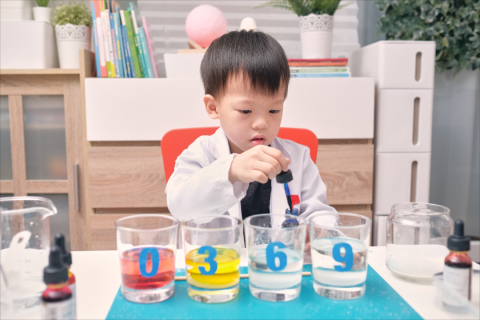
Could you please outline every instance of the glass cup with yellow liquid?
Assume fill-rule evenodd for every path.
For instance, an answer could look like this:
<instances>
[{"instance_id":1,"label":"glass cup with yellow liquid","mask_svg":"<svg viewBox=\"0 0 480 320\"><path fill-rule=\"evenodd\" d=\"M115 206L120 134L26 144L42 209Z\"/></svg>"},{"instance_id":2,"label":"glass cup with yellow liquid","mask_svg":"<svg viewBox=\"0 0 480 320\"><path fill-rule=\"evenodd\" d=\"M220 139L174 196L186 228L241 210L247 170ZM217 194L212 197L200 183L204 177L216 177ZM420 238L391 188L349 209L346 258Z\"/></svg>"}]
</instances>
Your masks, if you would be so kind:
<instances>
[{"instance_id":1,"label":"glass cup with yellow liquid","mask_svg":"<svg viewBox=\"0 0 480 320\"><path fill-rule=\"evenodd\" d=\"M243 220L228 216L204 216L187 221L182 222L182 228L183 246L185 253L188 289L189 297L196 301L207 303L220 303L232 300L238 295L240 275L240 259L243 240Z\"/></svg>"}]
</instances>

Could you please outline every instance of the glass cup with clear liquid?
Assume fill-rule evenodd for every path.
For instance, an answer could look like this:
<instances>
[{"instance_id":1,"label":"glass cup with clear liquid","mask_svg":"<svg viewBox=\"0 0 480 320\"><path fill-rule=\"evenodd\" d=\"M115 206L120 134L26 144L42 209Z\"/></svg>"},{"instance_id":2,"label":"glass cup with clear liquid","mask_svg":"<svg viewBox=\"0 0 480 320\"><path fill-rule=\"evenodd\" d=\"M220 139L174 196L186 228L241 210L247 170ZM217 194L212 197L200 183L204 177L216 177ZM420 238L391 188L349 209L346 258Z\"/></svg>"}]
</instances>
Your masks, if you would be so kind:
<instances>
[{"instance_id":1,"label":"glass cup with clear liquid","mask_svg":"<svg viewBox=\"0 0 480 320\"><path fill-rule=\"evenodd\" d=\"M348 213L319 213L309 216L308 221L311 246L313 285L316 293L320 295L331 299L344 300L357 298L363 295L366 287L367 269L367 255L370 239L371 219L361 215Z\"/></svg>"},{"instance_id":2,"label":"glass cup with clear liquid","mask_svg":"<svg viewBox=\"0 0 480 320\"><path fill-rule=\"evenodd\" d=\"M243 242L243 220L228 216L212 216L199 217L182 223L182 234L186 265L187 277L187 288L189 297L195 301L207 303L220 303L232 300L237 296L239 291L241 250Z\"/></svg>"},{"instance_id":3,"label":"glass cup with clear liquid","mask_svg":"<svg viewBox=\"0 0 480 320\"><path fill-rule=\"evenodd\" d=\"M117 240L117 248L120 260L120 265L122 280L121 290L125 299L137 303L156 303L167 299L174 295L175 273L175 256L179 223L176 219L170 216L159 214L133 215L120 219L116 222Z\"/></svg>"},{"instance_id":4,"label":"glass cup with clear liquid","mask_svg":"<svg viewBox=\"0 0 480 320\"><path fill-rule=\"evenodd\" d=\"M306 232L306 223L304 219L297 216L281 214L260 214L249 217L245 220L245 229L249 271L249 286L251 294L258 299L269 301L290 301L299 296L301 289L302 273ZM290 223L294 220L298 223Z\"/></svg>"}]
</instances>

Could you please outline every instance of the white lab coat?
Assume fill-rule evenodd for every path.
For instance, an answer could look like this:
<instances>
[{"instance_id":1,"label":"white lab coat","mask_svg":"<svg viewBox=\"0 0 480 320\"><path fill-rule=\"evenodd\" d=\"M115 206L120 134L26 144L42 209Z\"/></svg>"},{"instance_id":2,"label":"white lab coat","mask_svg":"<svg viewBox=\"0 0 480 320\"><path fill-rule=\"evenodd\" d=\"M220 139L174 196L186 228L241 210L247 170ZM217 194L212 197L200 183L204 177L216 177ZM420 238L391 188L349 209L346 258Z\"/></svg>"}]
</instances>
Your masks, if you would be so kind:
<instances>
[{"instance_id":1,"label":"white lab coat","mask_svg":"<svg viewBox=\"0 0 480 320\"><path fill-rule=\"evenodd\" d=\"M222 215L226 214L242 219L241 206L240 202L245 196L249 185L247 183L237 182L233 184L228 180L228 175L231 164L236 154L231 154L228 141L223 130L219 128L213 135L200 137L194 142L177 158L174 171L167 184L166 190L168 207L173 216L182 222L197 217L207 215ZM336 210L328 205L326 197L326 187L321 178L317 168L311 159L309 148L291 141L277 138L271 143L271 147L278 149L290 160L289 168L293 175L293 181L289 182L290 195L298 195L301 202L293 207L298 209L301 217L305 218L312 213L317 211L336 212ZM275 178L271 181L270 213L284 214L288 206L283 184L277 183Z\"/></svg>"}]
</instances>

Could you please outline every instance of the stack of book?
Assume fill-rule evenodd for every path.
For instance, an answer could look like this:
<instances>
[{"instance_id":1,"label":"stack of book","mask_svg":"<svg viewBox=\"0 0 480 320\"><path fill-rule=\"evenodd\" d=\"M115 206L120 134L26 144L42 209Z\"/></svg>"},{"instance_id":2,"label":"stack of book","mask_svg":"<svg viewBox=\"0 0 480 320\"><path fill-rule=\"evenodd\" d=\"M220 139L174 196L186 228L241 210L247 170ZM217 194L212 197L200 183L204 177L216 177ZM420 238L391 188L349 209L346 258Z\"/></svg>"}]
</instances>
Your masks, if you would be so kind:
<instances>
[{"instance_id":1,"label":"stack of book","mask_svg":"<svg viewBox=\"0 0 480 320\"><path fill-rule=\"evenodd\" d=\"M92 22L92 32L94 36L97 77L108 78L157 78L158 74L156 69L154 53L151 39L148 31L145 17L140 18L139 13L134 4L132 2L127 10L122 10L115 0L91 0Z\"/></svg>"},{"instance_id":2,"label":"stack of book","mask_svg":"<svg viewBox=\"0 0 480 320\"><path fill-rule=\"evenodd\" d=\"M348 58L340 58L336 59L288 59L289 64L290 68L290 73L292 78L328 77L350 77L349 67L347 66L348 62Z\"/></svg>"}]
</instances>

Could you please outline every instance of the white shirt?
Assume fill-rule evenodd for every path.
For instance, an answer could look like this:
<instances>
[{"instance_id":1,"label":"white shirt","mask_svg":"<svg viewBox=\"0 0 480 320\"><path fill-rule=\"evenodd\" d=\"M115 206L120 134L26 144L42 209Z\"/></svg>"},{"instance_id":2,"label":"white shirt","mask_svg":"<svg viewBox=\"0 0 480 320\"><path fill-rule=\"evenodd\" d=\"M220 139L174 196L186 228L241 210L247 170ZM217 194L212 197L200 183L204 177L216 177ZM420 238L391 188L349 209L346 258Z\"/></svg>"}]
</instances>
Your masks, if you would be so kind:
<instances>
[{"instance_id":1,"label":"white shirt","mask_svg":"<svg viewBox=\"0 0 480 320\"><path fill-rule=\"evenodd\" d=\"M212 136L200 136L177 158L174 172L167 183L166 190L168 207L173 216L181 221L189 220L196 217L208 215L222 215L227 214L242 220L240 201L245 197L249 184L240 182L231 183L227 177L233 160L236 154L231 154L227 138L220 127ZM300 216L304 218L316 211L337 212L334 208L329 206L326 197L326 187L319 174L318 169L311 159L309 148L289 140L275 138L270 146L281 151L285 157L290 159L289 169L293 172L293 179L289 184L290 193L299 197L300 203L294 205L299 211ZM270 213L284 214L288 206L283 184L277 183L275 178L271 181L272 188L270 200Z\"/></svg>"}]
</instances>

